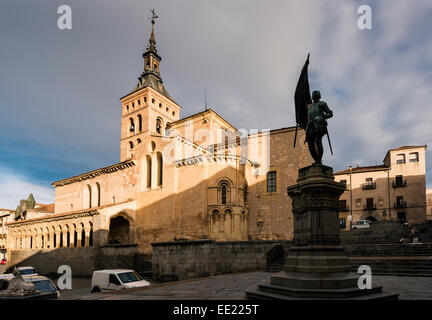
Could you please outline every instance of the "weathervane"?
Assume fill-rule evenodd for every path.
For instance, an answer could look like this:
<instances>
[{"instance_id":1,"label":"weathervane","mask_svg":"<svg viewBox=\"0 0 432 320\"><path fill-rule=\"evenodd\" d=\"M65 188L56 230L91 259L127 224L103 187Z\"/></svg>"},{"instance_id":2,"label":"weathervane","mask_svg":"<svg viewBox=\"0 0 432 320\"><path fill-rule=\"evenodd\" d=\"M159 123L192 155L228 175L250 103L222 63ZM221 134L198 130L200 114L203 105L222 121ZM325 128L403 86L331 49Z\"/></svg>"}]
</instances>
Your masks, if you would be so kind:
<instances>
[{"instance_id":1,"label":"weathervane","mask_svg":"<svg viewBox=\"0 0 432 320\"><path fill-rule=\"evenodd\" d=\"M151 22L154 26L155 22L155 19L159 18L158 17L155 12L155 9L151 9L152 17L149 17L150 20L151 18Z\"/></svg>"}]
</instances>

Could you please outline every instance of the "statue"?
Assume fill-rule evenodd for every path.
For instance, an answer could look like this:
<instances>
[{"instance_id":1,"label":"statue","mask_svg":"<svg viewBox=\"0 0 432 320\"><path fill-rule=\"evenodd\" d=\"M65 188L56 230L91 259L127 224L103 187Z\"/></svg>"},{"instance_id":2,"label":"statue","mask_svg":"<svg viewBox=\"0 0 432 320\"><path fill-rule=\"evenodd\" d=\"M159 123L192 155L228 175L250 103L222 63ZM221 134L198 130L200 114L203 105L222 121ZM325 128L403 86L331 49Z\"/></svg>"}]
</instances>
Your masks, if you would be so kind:
<instances>
[{"instance_id":1,"label":"statue","mask_svg":"<svg viewBox=\"0 0 432 320\"><path fill-rule=\"evenodd\" d=\"M295 93L296 121L297 123L294 144L295 148L298 126L306 131L306 136L305 143L308 142L309 151L314 160L314 164L321 164L323 155L322 136L327 135L331 152L333 154L327 128L327 123L326 119L332 118L333 113L324 101L320 101L321 95L319 91L313 91L311 99L309 88L308 74L309 54L302 70Z\"/></svg>"}]
</instances>

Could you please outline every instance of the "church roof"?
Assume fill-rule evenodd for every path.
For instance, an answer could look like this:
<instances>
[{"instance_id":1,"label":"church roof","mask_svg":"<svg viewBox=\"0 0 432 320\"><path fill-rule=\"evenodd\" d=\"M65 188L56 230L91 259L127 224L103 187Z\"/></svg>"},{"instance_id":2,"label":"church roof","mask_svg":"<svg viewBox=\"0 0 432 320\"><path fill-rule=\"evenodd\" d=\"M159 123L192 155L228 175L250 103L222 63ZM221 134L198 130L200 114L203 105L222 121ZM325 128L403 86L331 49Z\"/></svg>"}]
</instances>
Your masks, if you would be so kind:
<instances>
[{"instance_id":1,"label":"church roof","mask_svg":"<svg viewBox=\"0 0 432 320\"><path fill-rule=\"evenodd\" d=\"M64 179L54 182L51 184L53 187L57 187L66 185L85 180L90 179L103 174L106 174L126 169L135 165L134 161L129 159L125 161L106 167L90 171L79 175Z\"/></svg>"}]
</instances>

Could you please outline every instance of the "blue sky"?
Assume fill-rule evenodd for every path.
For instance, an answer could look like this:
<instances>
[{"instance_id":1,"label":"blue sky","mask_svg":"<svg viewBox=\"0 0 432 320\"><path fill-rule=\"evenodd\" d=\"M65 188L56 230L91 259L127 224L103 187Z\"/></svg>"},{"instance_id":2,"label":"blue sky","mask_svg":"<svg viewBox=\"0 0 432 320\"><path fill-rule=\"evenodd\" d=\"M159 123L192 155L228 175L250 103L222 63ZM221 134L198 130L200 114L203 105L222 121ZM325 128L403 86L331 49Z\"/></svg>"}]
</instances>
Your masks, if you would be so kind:
<instances>
[{"instance_id":1,"label":"blue sky","mask_svg":"<svg viewBox=\"0 0 432 320\"><path fill-rule=\"evenodd\" d=\"M2 0L0 4L0 109L0 208L15 208L19 200L33 192L38 202L53 202L51 182L118 162L120 145L120 98L134 87L143 68L142 53L146 48L151 26L149 22L150 9L155 8L159 16L156 28L157 47L162 58L161 72L166 86L172 97L183 107L182 117L203 110L203 91L207 90L207 104L238 128L271 129L295 125L293 98L296 81L307 54L311 52L310 77L312 89L319 89L335 115L329 126L335 156L325 155L324 162L338 170L353 165L380 165L388 149L409 144L431 144L432 120L429 103L432 90L432 2L428 0L370 1L338 0L310 1L209 1L205 0L157 1L127 0L122 1L80 0L54 1ZM62 31L57 28L57 8L64 3L72 7L73 30ZM359 30L357 8L365 3L372 8L373 30ZM428 178L432 172L431 152L428 148L427 157Z\"/></svg>"}]
</instances>

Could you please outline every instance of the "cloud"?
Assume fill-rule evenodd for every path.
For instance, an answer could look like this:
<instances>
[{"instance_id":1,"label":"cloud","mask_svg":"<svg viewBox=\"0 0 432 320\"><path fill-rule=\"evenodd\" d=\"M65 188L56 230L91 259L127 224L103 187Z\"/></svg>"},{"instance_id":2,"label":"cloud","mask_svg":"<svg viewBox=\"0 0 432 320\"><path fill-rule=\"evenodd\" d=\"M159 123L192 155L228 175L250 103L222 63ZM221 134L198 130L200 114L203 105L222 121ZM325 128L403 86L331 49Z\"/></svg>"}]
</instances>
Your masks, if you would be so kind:
<instances>
[{"instance_id":1,"label":"cloud","mask_svg":"<svg viewBox=\"0 0 432 320\"><path fill-rule=\"evenodd\" d=\"M28 177L21 176L6 168L0 167L0 207L6 209L15 209L22 199L27 199L30 193L32 192L37 203L42 203L46 204L54 202L54 192L53 188L46 186L46 183L40 183L32 181Z\"/></svg>"},{"instance_id":2,"label":"cloud","mask_svg":"<svg viewBox=\"0 0 432 320\"><path fill-rule=\"evenodd\" d=\"M162 56L161 73L165 84L172 97L182 106L182 117L204 110L204 89L209 106L238 128L277 128L295 125L293 102L295 86L307 53L311 52L310 77L312 89L319 89L335 115L328 123L335 157L330 156L327 145L324 161L338 170L357 164L380 164L388 149L409 144L429 144L432 125L432 115L429 104L432 87L432 19L432 2L428 0L363 1L372 7L373 30L360 30L357 26L359 2L354 0L292 1L252 2L244 0L199 1L129 0L115 2L78 0L71 4L73 15L73 30L61 32L56 28L56 5L49 1L43 4L26 1L26 11L20 2L4 0L0 6L0 27L2 70L0 81L1 111L0 134L13 140L19 138L27 144L41 146L39 156L24 156L21 148L1 150L11 156L4 158L0 154L0 163L20 172L15 166L29 164L56 170L51 176L56 180L108 165L119 160L120 124L120 103L118 99L133 88L143 67L142 54L146 47L150 31L149 9L155 7L159 17L155 29L158 52ZM427 150L427 170L432 173L432 150ZM49 155L50 161L44 160L43 155Z\"/></svg>"}]
</instances>

